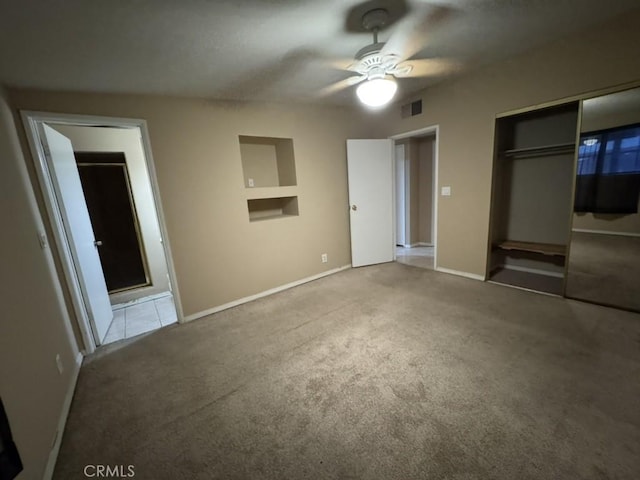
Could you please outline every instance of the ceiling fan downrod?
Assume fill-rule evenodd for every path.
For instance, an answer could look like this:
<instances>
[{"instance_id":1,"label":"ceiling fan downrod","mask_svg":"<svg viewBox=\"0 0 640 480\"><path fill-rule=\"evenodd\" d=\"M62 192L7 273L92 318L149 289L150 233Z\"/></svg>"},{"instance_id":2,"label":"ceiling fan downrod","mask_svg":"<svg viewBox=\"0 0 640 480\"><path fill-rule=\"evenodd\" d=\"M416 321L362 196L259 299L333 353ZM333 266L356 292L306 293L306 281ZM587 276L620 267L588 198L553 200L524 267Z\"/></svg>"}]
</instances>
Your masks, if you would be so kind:
<instances>
[{"instance_id":1,"label":"ceiling fan downrod","mask_svg":"<svg viewBox=\"0 0 640 480\"><path fill-rule=\"evenodd\" d=\"M378 44L378 34L381 29L388 24L389 18L389 14L387 10L382 8L378 8L369 11L364 14L362 18L362 26L367 30L373 32L373 44Z\"/></svg>"},{"instance_id":2,"label":"ceiling fan downrod","mask_svg":"<svg viewBox=\"0 0 640 480\"><path fill-rule=\"evenodd\" d=\"M362 48L355 56L356 60L362 60L381 51L384 44L379 42L378 38L378 34L381 29L388 24L389 16L387 9L378 8L369 11L364 14L362 18L362 24L363 28L369 31L373 34L373 43Z\"/></svg>"}]
</instances>

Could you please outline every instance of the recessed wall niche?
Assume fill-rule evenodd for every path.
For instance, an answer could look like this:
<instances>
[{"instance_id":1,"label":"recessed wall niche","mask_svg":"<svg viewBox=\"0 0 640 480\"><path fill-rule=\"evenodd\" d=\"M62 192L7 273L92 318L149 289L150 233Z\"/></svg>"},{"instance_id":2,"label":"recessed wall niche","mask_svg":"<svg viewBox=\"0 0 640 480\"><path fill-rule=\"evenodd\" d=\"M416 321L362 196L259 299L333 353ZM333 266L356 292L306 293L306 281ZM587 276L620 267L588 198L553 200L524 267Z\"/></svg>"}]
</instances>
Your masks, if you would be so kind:
<instances>
[{"instance_id":1,"label":"recessed wall niche","mask_svg":"<svg viewBox=\"0 0 640 480\"><path fill-rule=\"evenodd\" d=\"M249 220L251 222L287 217L299 216L298 205L296 171L293 144L293 140L288 138L262 137L239 135L239 142Z\"/></svg>"},{"instance_id":2,"label":"recessed wall niche","mask_svg":"<svg viewBox=\"0 0 640 480\"><path fill-rule=\"evenodd\" d=\"M295 196L291 197L267 198L253 199L247 200L249 215L250 222L293 216L298 216L298 198Z\"/></svg>"},{"instance_id":3,"label":"recessed wall niche","mask_svg":"<svg viewBox=\"0 0 640 480\"><path fill-rule=\"evenodd\" d=\"M293 140L288 138L260 137L240 135L239 140L245 187L250 188L275 187L282 186L296 186L296 173L293 146Z\"/></svg>"}]
</instances>

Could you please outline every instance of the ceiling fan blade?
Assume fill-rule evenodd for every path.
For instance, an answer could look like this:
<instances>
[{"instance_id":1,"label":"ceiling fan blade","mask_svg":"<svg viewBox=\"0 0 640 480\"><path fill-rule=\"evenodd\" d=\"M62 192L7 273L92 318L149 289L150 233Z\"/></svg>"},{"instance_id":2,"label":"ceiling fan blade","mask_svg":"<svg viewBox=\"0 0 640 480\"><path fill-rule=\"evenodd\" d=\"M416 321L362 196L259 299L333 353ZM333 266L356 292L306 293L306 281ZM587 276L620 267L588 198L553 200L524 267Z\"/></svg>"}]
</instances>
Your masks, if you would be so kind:
<instances>
[{"instance_id":1,"label":"ceiling fan blade","mask_svg":"<svg viewBox=\"0 0 640 480\"><path fill-rule=\"evenodd\" d=\"M460 68L460 64L454 60L440 59L415 59L405 61L399 64L394 70L389 72L398 78L417 77L436 76L444 74L452 73Z\"/></svg>"},{"instance_id":2,"label":"ceiling fan blade","mask_svg":"<svg viewBox=\"0 0 640 480\"><path fill-rule=\"evenodd\" d=\"M351 86L355 85L367 79L366 75L360 76L352 76L334 83L328 86L321 89L317 94L318 97L324 97L329 96Z\"/></svg>"},{"instance_id":3,"label":"ceiling fan blade","mask_svg":"<svg viewBox=\"0 0 640 480\"><path fill-rule=\"evenodd\" d=\"M432 6L405 17L398 25L382 50L382 55L397 55L402 60L410 58L422 50L425 46L428 40L428 36L438 27L449 19L454 14L454 9L443 6Z\"/></svg>"},{"instance_id":4,"label":"ceiling fan blade","mask_svg":"<svg viewBox=\"0 0 640 480\"><path fill-rule=\"evenodd\" d=\"M343 58L341 59L333 59L326 62L328 66L337 70L351 71L350 67L354 64L354 58Z\"/></svg>"},{"instance_id":5,"label":"ceiling fan blade","mask_svg":"<svg viewBox=\"0 0 640 480\"><path fill-rule=\"evenodd\" d=\"M362 82L363 81L367 79L367 76L365 75L361 75L359 76L354 76L350 77L347 79L350 86L352 86Z\"/></svg>"}]
</instances>

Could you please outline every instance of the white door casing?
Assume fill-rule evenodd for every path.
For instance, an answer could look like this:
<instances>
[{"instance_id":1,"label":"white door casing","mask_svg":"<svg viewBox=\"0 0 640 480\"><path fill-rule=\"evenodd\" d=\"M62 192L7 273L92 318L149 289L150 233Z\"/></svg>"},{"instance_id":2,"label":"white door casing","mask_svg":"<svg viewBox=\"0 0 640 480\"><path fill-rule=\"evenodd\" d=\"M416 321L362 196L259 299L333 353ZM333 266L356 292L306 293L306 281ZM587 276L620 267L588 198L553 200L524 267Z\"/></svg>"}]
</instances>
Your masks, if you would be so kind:
<instances>
[{"instance_id":1,"label":"white door casing","mask_svg":"<svg viewBox=\"0 0 640 480\"><path fill-rule=\"evenodd\" d=\"M72 147L70 140L45 124L41 124L41 138L46 144L45 151L53 185L58 202L65 230L82 294L94 335L96 344L101 344L113 319L113 314L92 228Z\"/></svg>"},{"instance_id":2,"label":"white door casing","mask_svg":"<svg viewBox=\"0 0 640 480\"><path fill-rule=\"evenodd\" d=\"M405 245L405 162L404 145L400 144L395 144L395 154L396 190L395 194L396 198L396 245Z\"/></svg>"},{"instance_id":3,"label":"white door casing","mask_svg":"<svg viewBox=\"0 0 640 480\"><path fill-rule=\"evenodd\" d=\"M394 200L393 196L394 166L394 150L393 141L389 139L359 140L347 140L347 156L351 235L352 266L356 267L394 261L394 221L393 216Z\"/></svg>"}]
</instances>

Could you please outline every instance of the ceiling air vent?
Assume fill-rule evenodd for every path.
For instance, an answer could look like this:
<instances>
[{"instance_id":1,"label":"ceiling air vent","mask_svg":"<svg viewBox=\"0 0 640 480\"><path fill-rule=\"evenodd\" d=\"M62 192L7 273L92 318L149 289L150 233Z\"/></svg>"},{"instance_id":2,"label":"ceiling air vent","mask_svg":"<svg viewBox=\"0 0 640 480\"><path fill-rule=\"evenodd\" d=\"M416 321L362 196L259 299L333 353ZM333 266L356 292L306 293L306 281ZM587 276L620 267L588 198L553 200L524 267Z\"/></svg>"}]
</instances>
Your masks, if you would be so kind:
<instances>
[{"instance_id":1,"label":"ceiling air vent","mask_svg":"<svg viewBox=\"0 0 640 480\"><path fill-rule=\"evenodd\" d=\"M422 112L422 100L419 100L406 104L401 107L401 117L404 118L420 115Z\"/></svg>"}]
</instances>

